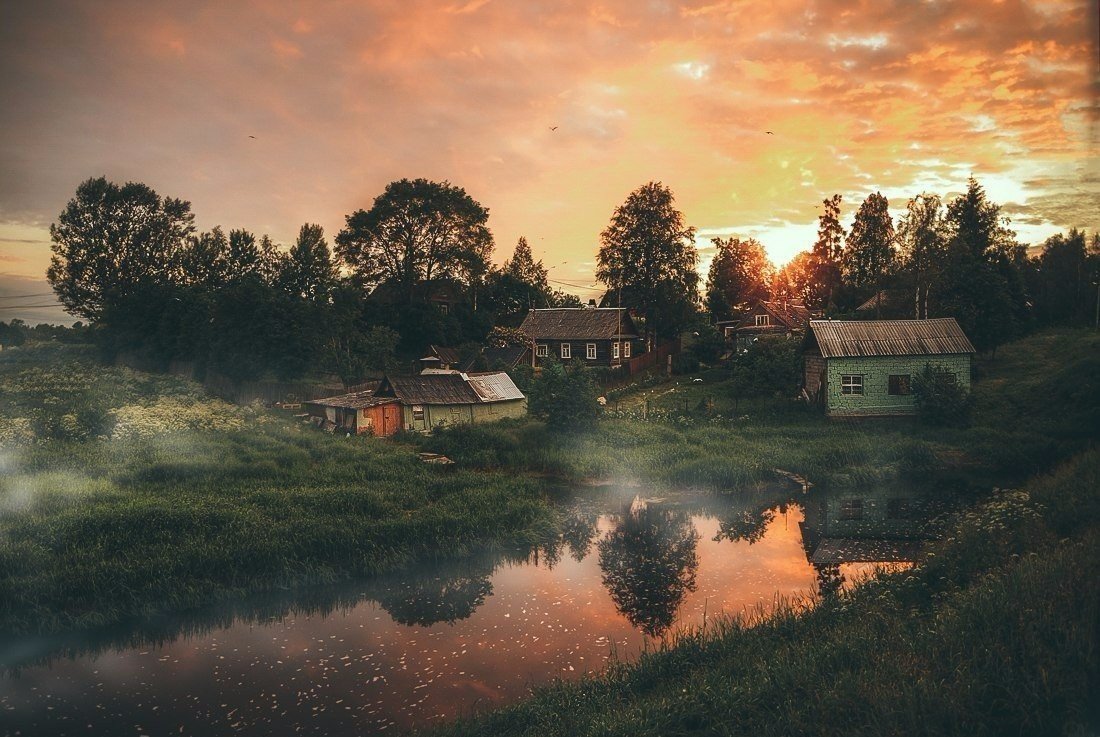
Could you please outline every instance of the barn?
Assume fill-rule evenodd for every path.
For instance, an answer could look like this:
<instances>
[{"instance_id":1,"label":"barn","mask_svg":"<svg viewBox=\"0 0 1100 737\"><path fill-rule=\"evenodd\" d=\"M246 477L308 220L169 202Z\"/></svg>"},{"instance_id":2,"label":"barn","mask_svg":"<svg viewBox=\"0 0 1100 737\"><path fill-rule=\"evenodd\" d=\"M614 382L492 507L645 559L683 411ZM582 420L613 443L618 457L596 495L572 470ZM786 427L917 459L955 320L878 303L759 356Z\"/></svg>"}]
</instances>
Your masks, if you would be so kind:
<instances>
[{"instance_id":1,"label":"barn","mask_svg":"<svg viewBox=\"0 0 1100 737\"><path fill-rule=\"evenodd\" d=\"M489 422L509 417L521 417L527 414L527 400L505 372L468 373L454 372L445 373L428 373L415 376L386 377L374 395L376 399L388 398L399 401L403 412L403 428L413 431L427 431L442 425Z\"/></svg>"},{"instance_id":2,"label":"barn","mask_svg":"<svg viewBox=\"0 0 1100 737\"><path fill-rule=\"evenodd\" d=\"M402 428L403 414L400 401L392 397L377 397L373 391L362 391L305 402L305 408L309 413L312 421L326 430L380 436L391 436Z\"/></svg>"},{"instance_id":3,"label":"barn","mask_svg":"<svg viewBox=\"0 0 1100 737\"><path fill-rule=\"evenodd\" d=\"M975 349L954 318L922 320L878 320L856 321L811 320L803 343L804 393L810 400L821 404L829 416L872 416L913 414L916 410L915 396L911 392L912 379L928 365L941 367L953 373L963 388L970 389L971 362Z\"/></svg>"}]
</instances>

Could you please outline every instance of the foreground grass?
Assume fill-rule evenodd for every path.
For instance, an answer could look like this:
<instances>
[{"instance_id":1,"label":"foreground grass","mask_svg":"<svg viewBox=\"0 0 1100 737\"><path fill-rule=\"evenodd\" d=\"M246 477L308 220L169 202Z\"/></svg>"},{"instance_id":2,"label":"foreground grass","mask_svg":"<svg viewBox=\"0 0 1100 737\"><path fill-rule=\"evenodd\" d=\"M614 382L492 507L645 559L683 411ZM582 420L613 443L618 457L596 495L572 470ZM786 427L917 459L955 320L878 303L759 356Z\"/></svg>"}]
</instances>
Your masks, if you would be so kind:
<instances>
[{"instance_id":1,"label":"foreground grass","mask_svg":"<svg viewBox=\"0 0 1100 737\"><path fill-rule=\"evenodd\" d=\"M762 735L1083 734L1100 726L1100 580L1094 575L1100 556L1100 450L1091 450L1047 476L1033 480L1026 491L1002 492L957 519L952 532L914 571L886 576L826 600L810 611L787 610L753 620L723 622L708 633L686 633L668 648L593 678L541 688L527 701L434 732L452 736L494 734L554 736L728 734Z\"/></svg>"},{"instance_id":2,"label":"foreground grass","mask_svg":"<svg viewBox=\"0 0 1100 737\"><path fill-rule=\"evenodd\" d=\"M1060 331L1036 335L1000 349L996 360L979 365L981 377L974 385L975 411L972 425L964 429L931 428L907 418L830 421L803 404L774 399L734 402L720 370L707 371L698 383L690 377L659 386L634 399L630 416L602 421L596 431L580 434L552 433L534 421L515 421L453 429L422 439L423 445L473 468L508 468L553 475L573 481L610 480L727 491L773 481L776 467L794 472L825 486L847 487L910 479L946 485L985 487L1010 484L1051 467L1058 461L1086 447L1100 432L1100 336L1091 331ZM665 413L661 421L643 420L639 407L648 403L651 410Z\"/></svg>"},{"instance_id":3,"label":"foreground grass","mask_svg":"<svg viewBox=\"0 0 1100 737\"><path fill-rule=\"evenodd\" d=\"M527 544L542 537L551 526L551 511L537 482L478 472L447 473L419 462L411 448L371 439L333 437L250 408L238 408L207 398L187 383L107 368L82 379L80 371L93 372L82 359L75 364L28 368L24 360L0 366L0 377L8 391L6 426L19 434L0 445L0 632L48 631L104 625L151 613L182 609L252 591L395 570L417 559L458 556L483 546ZM109 434L69 440L36 438L35 433L87 433L107 412ZM87 409L80 417L68 411L70 404ZM95 406L106 394L115 407Z\"/></svg>"}]
</instances>

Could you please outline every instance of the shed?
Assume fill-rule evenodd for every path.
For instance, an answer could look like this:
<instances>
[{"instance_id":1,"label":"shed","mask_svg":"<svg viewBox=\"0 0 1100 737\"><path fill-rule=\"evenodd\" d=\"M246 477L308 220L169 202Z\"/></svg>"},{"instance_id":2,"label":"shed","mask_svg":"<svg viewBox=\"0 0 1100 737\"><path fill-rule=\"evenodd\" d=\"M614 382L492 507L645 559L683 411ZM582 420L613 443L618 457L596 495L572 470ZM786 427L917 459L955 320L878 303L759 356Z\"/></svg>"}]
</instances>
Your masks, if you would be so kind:
<instances>
[{"instance_id":1,"label":"shed","mask_svg":"<svg viewBox=\"0 0 1100 737\"><path fill-rule=\"evenodd\" d=\"M401 403L403 415L402 425L406 430L426 431L442 425L488 422L510 417L523 417L527 410L527 400L505 372L469 374L454 371L433 373L402 377L386 377L376 393L375 397L388 397Z\"/></svg>"},{"instance_id":2,"label":"shed","mask_svg":"<svg viewBox=\"0 0 1100 737\"><path fill-rule=\"evenodd\" d=\"M313 422L329 430L379 436L387 436L395 433L402 428L402 412L399 400L391 397L378 397L371 391L361 391L327 398L311 400L304 404Z\"/></svg>"},{"instance_id":3,"label":"shed","mask_svg":"<svg viewBox=\"0 0 1100 737\"><path fill-rule=\"evenodd\" d=\"M811 400L822 404L830 416L863 416L913 414L916 410L915 398L911 391L912 378L928 365L938 366L952 372L963 387L969 390L971 362L975 349L954 318L923 320L885 320L851 321L811 320L803 345L804 375L804 393Z\"/></svg>"}]
</instances>

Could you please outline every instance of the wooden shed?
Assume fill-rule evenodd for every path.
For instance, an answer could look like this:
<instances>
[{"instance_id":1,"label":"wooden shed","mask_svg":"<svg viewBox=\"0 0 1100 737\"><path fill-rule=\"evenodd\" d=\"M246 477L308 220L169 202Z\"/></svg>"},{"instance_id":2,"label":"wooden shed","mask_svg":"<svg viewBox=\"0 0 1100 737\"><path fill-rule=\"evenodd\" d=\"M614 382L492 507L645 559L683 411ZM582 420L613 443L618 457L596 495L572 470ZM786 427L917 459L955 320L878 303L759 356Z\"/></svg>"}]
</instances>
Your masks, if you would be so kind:
<instances>
[{"instance_id":1,"label":"wooden shed","mask_svg":"<svg viewBox=\"0 0 1100 737\"><path fill-rule=\"evenodd\" d=\"M377 397L373 391L363 391L310 401L305 403L306 408L310 415L311 421L329 431L348 432L355 434L368 434L376 436L390 436L403 428L403 414L400 401L392 397Z\"/></svg>"},{"instance_id":2,"label":"wooden shed","mask_svg":"<svg viewBox=\"0 0 1100 737\"><path fill-rule=\"evenodd\" d=\"M527 414L527 400L506 373L498 372L470 374L455 371L447 373L433 373L401 377L386 377L375 394L375 398L389 398L400 402L403 415L403 427L408 430L427 431L439 426L493 421L509 417L521 417Z\"/></svg>"},{"instance_id":3,"label":"wooden shed","mask_svg":"<svg viewBox=\"0 0 1100 737\"><path fill-rule=\"evenodd\" d=\"M975 350L954 318L923 320L879 320L855 321L811 320L803 345L804 375L804 393L811 400L822 404L830 416L865 416L911 414L917 410L911 389L912 380L927 364L943 368L954 374L961 385L969 390L972 358Z\"/></svg>"}]
</instances>

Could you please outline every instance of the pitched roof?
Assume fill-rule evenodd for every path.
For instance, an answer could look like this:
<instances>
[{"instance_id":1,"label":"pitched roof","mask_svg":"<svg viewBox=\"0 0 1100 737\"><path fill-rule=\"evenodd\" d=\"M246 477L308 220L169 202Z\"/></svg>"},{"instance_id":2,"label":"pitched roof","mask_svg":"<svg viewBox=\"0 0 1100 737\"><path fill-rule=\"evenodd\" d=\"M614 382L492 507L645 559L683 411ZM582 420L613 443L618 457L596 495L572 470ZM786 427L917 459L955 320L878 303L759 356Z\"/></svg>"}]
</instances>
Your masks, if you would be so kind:
<instances>
[{"instance_id":1,"label":"pitched roof","mask_svg":"<svg viewBox=\"0 0 1100 737\"><path fill-rule=\"evenodd\" d=\"M940 318L927 320L885 320L851 321L810 320L810 339L815 341L825 358L841 357L962 354L976 351L954 318Z\"/></svg>"},{"instance_id":2,"label":"pitched roof","mask_svg":"<svg viewBox=\"0 0 1100 737\"><path fill-rule=\"evenodd\" d=\"M432 361L437 359L443 363L454 366L461 362L461 356L459 350L453 347L439 346L433 344L429 346L429 350L427 355L419 360L423 362Z\"/></svg>"},{"instance_id":3,"label":"pitched roof","mask_svg":"<svg viewBox=\"0 0 1100 737\"><path fill-rule=\"evenodd\" d=\"M474 404L523 399L523 395L505 373L494 373L470 375L457 372L445 373L433 373L407 377L387 377L378 391L378 395L395 397L410 405L433 405Z\"/></svg>"},{"instance_id":4,"label":"pitched roof","mask_svg":"<svg viewBox=\"0 0 1100 737\"><path fill-rule=\"evenodd\" d=\"M559 339L563 340L606 339L613 339L617 337L637 337L637 331L627 310L618 308L562 308L534 309L529 312L519 329L534 339Z\"/></svg>"},{"instance_id":5,"label":"pitched roof","mask_svg":"<svg viewBox=\"0 0 1100 737\"><path fill-rule=\"evenodd\" d=\"M492 368L496 366L502 366L508 368L513 368L519 364L529 349L525 346L504 346L500 347L488 346L481 352L487 367Z\"/></svg>"},{"instance_id":6,"label":"pitched roof","mask_svg":"<svg viewBox=\"0 0 1100 737\"><path fill-rule=\"evenodd\" d=\"M395 401L394 397L376 397L373 391L361 391L325 398L309 400L304 404L352 409L359 409Z\"/></svg>"},{"instance_id":7,"label":"pitched roof","mask_svg":"<svg viewBox=\"0 0 1100 737\"><path fill-rule=\"evenodd\" d=\"M810 319L810 311L805 305L788 302L774 301L762 301L738 322L737 329L746 328L757 330L772 329L785 327L791 330L804 330ZM766 313L774 318L775 323L768 326L755 326L755 316L762 312Z\"/></svg>"}]
</instances>

